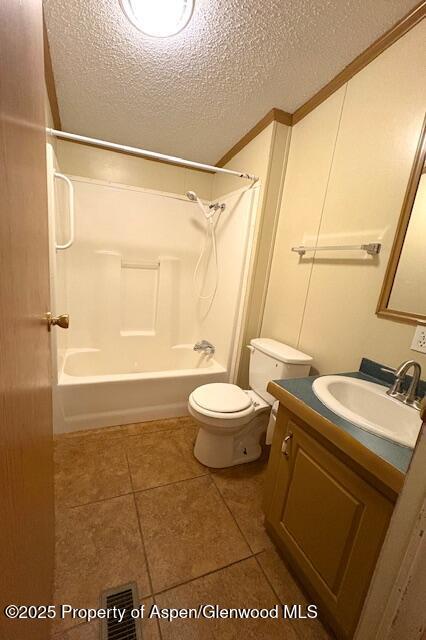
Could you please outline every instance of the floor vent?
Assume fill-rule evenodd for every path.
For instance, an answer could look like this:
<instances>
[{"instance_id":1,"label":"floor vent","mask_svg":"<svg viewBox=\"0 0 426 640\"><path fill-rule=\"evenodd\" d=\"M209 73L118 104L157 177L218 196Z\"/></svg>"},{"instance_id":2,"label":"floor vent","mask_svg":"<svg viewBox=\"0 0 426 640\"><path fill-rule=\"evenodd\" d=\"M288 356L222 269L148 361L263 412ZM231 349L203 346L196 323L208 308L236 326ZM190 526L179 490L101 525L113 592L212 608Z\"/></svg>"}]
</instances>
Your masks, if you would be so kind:
<instances>
[{"instance_id":1,"label":"floor vent","mask_svg":"<svg viewBox=\"0 0 426 640\"><path fill-rule=\"evenodd\" d=\"M142 636L140 630L139 622L131 617L130 611L138 606L138 600L136 584L132 583L127 585L102 592L101 597L101 607L107 609L112 609L115 607L121 610L125 609L125 613L121 622L116 618L107 619L102 621L101 630L101 640L142 640Z\"/></svg>"}]
</instances>

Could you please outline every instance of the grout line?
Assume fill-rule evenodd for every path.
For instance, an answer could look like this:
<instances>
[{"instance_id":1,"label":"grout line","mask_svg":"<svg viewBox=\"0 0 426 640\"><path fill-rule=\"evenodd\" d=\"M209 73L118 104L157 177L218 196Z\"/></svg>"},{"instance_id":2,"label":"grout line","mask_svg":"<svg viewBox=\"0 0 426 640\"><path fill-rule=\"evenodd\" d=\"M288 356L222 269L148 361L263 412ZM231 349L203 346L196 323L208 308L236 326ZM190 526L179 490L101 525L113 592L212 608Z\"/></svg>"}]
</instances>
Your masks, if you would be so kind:
<instances>
[{"instance_id":1,"label":"grout line","mask_svg":"<svg viewBox=\"0 0 426 640\"><path fill-rule=\"evenodd\" d=\"M160 590L155 593L155 596L161 595L170 591L191 583L196 581L200 579L214 574L233 566L243 562L250 559L254 557L253 554L247 556L233 561L227 564L211 570L199 575L200 576L193 577L168 587Z\"/></svg>"},{"instance_id":2,"label":"grout line","mask_svg":"<svg viewBox=\"0 0 426 640\"><path fill-rule=\"evenodd\" d=\"M139 433L123 434L123 439L125 440L129 438L135 438L145 436L151 436L159 434L167 434L167 433L180 431L186 427L175 427L177 428L158 431L148 432L142 431Z\"/></svg>"},{"instance_id":3,"label":"grout line","mask_svg":"<svg viewBox=\"0 0 426 640\"><path fill-rule=\"evenodd\" d=\"M144 431L143 429L138 433L128 433L130 434L123 433L120 437L124 439L145 436L150 436L169 433L174 433L182 431L183 429L187 429L189 425L179 425L181 426L170 427L166 429L163 429L151 431Z\"/></svg>"},{"instance_id":4,"label":"grout line","mask_svg":"<svg viewBox=\"0 0 426 640\"><path fill-rule=\"evenodd\" d=\"M258 556L268 550L264 550L253 555L260 568L267 582L271 588L276 597L278 602L281 603L281 600L277 592L263 567L259 560ZM299 584L287 567L286 568L290 575L291 580L293 581L297 588L300 592L303 598L307 602L313 602L305 593L304 589L301 584ZM334 635L330 635L330 631L324 624L321 619L322 618L317 617L316 620L329 636L329 640L334 640ZM293 628L297 637L301 640L304 640L306 636L304 632L301 636L297 630L297 625L294 625ZM284 561L280 556L274 545L274 551L279 557L281 562L286 566Z\"/></svg>"},{"instance_id":5,"label":"grout line","mask_svg":"<svg viewBox=\"0 0 426 640\"><path fill-rule=\"evenodd\" d=\"M277 592L272 583L261 564L258 558L259 555L265 551L265 550L254 555L254 558L262 573L266 581L270 587L277 600L277 603L283 604ZM290 626L293 630L296 637L300 640L304 640L307 635L300 636L296 625L293 625L291 620L289 620Z\"/></svg>"},{"instance_id":6,"label":"grout line","mask_svg":"<svg viewBox=\"0 0 426 640\"><path fill-rule=\"evenodd\" d=\"M128 496L133 494L133 488L132 491L103 498L83 503L70 506L63 506L58 508L65 509L74 509L94 504L96 504L117 498Z\"/></svg>"},{"instance_id":7,"label":"grout line","mask_svg":"<svg viewBox=\"0 0 426 640\"><path fill-rule=\"evenodd\" d=\"M50 640L63 640L67 638L69 632L73 631L74 629L84 627L82 626L87 626L93 623L94 621L87 622L81 621L76 621L76 623L64 629L57 628L59 629L53 633L53 626L51 626L51 633ZM56 604L55 606L60 606L60 604Z\"/></svg>"},{"instance_id":8,"label":"grout line","mask_svg":"<svg viewBox=\"0 0 426 640\"><path fill-rule=\"evenodd\" d=\"M174 485L180 484L184 482L188 482L200 478L205 477L211 474L207 471L207 472L194 476L161 484L152 487L148 487L144 489L134 489L133 492L136 493L143 493L157 489Z\"/></svg>"},{"instance_id":9,"label":"grout line","mask_svg":"<svg viewBox=\"0 0 426 640\"><path fill-rule=\"evenodd\" d=\"M152 580L146 548L139 512L136 501L136 494L134 488L133 481L126 449L125 450L125 456L127 464L128 471L130 478L130 482L132 489L133 502L135 509L139 532L141 543L142 548L145 560L147 574L150 591L150 596L156 605L155 597ZM162 640L162 634L158 620L157 622L157 627L160 638ZM139 594L138 594L141 602L144 598ZM142 623L141 626L141 634L142 632Z\"/></svg>"},{"instance_id":10,"label":"grout line","mask_svg":"<svg viewBox=\"0 0 426 640\"><path fill-rule=\"evenodd\" d=\"M147 424L154 422L179 421L176 425L167 427L163 429L155 429L147 433L160 433L164 431L170 431L192 426L188 424L179 424L188 418L180 416L176 418L168 418L149 421L143 421L136 423L131 423L119 425L111 425L104 427L97 427L94 429L86 429L54 434L53 440L60 443L69 441L71 442L76 438L102 439L103 440L107 439L131 437L144 434L143 429L140 433L132 434L127 434L126 430L130 425Z\"/></svg>"},{"instance_id":11,"label":"grout line","mask_svg":"<svg viewBox=\"0 0 426 640\"><path fill-rule=\"evenodd\" d=\"M165 423L174 421L178 423L173 426L171 426L163 430L169 430L183 427L189 425L184 424L180 425L179 423L186 421L188 417L184 416L184 417L180 416L175 418L167 418L155 420L143 421L138 422L119 425L120 432L123 432L131 426L142 425L147 425L155 423L165 422Z\"/></svg>"},{"instance_id":12,"label":"grout line","mask_svg":"<svg viewBox=\"0 0 426 640\"><path fill-rule=\"evenodd\" d=\"M254 557L257 563L267 582L268 583L277 599L278 602L282 602L277 592L272 584L263 567L258 558L258 556L265 552L266 550L261 551L261 552L254 554L253 558Z\"/></svg>"},{"instance_id":13,"label":"grout line","mask_svg":"<svg viewBox=\"0 0 426 640\"><path fill-rule=\"evenodd\" d=\"M83 438L92 441L100 440L102 441L116 439L120 439L124 436L121 431L121 427L101 427L98 429L90 429L78 431L72 431L59 434L55 434L53 439L55 444L60 442L60 444L69 442L70 443ZM110 431L110 429L117 429L114 431Z\"/></svg>"},{"instance_id":14,"label":"grout line","mask_svg":"<svg viewBox=\"0 0 426 640\"><path fill-rule=\"evenodd\" d=\"M132 489L133 502L135 507L138 524L139 533L147 567L147 571L149 584L151 593L151 596L153 593L151 574L149 568L148 561L144 539L140 520L139 513L136 502L136 495L133 484L132 476L130 471L130 467L128 459L127 452L125 454L129 476L130 476L130 481Z\"/></svg>"},{"instance_id":15,"label":"grout line","mask_svg":"<svg viewBox=\"0 0 426 640\"><path fill-rule=\"evenodd\" d=\"M136 495L137 494L133 493L133 500L135 508L142 548L144 554L149 585L151 593L150 597L151 597L155 605L156 603L157 605L154 591L149 563L148 559L148 555L146 549L139 512L136 501ZM161 640L162 638L162 634L160 626L157 620L157 627ZM140 596L139 597L140 600L145 599Z\"/></svg>"},{"instance_id":16,"label":"grout line","mask_svg":"<svg viewBox=\"0 0 426 640\"><path fill-rule=\"evenodd\" d=\"M215 471L219 470L213 470L210 474L212 478L214 484L217 490L225 505L232 517L235 523L240 531L252 554L252 556L267 550L263 549L259 551L255 552L252 548L243 530L240 526L233 512L227 503L225 499L220 490L220 489L215 480L215 475L216 477ZM260 460L259 458L256 462Z\"/></svg>"},{"instance_id":17,"label":"grout line","mask_svg":"<svg viewBox=\"0 0 426 640\"><path fill-rule=\"evenodd\" d=\"M216 483L214 474L211 474L212 482L218 494L237 527L241 534L244 540L247 545L251 555L254 555L251 547L243 531L230 508Z\"/></svg>"}]
</instances>

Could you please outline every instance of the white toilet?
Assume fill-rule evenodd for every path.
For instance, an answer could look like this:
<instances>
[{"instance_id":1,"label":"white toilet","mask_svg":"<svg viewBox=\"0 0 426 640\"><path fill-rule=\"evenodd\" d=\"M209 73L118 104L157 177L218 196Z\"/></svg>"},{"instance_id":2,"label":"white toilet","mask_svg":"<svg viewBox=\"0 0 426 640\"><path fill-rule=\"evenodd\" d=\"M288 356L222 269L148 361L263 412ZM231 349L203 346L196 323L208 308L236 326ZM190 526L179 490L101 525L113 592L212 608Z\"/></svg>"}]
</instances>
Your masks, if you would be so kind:
<instances>
[{"instance_id":1,"label":"white toilet","mask_svg":"<svg viewBox=\"0 0 426 640\"><path fill-rule=\"evenodd\" d=\"M188 398L188 410L199 425L199 429L194 449L194 455L202 464L214 468L222 468L256 460L261 454L260 438L267 426L272 406L276 399L265 390L270 380L288 378L299 378L309 375L311 357L293 348L274 340L260 338L251 340L249 348L251 353L250 357L249 382L251 389L245 391L233 384L223 383L215 383L203 385L195 389Z\"/></svg>"}]
</instances>

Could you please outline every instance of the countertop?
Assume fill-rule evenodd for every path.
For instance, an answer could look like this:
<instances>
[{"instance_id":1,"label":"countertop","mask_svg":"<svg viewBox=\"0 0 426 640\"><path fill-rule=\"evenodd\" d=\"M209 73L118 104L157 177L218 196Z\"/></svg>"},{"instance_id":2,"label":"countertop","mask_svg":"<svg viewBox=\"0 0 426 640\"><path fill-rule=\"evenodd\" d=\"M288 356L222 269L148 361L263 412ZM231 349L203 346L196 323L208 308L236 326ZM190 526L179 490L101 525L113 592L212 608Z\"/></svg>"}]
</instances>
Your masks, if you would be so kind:
<instances>
[{"instance_id":1,"label":"countertop","mask_svg":"<svg viewBox=\"0 0 426 640\"><path fill-rule=\"evenodd\" d=\"M317 398L313 391L312 386L314 380L321 376L311 376L306 378L275 380L274 383L304 403L311 409L349 435L373 453L403 473L407 471L412 455L413 449L391 441L368 432L331 411ZM361 370L357 372L350 372L337 374L365 380L388 386L386 381L368 374ZM368 370L368 366L362 366L360 367ZM371 361L362 361L367 363Z\"/></svg>"},{"instance_id":2,"label":"countertop","mask_svg":"<svg viewBox=\"0 0 426 640\"><path fill-rule=\"evenodd\" d=\"M297 378L285 380L273 380L277 385L302 402L318 414L352 437L370 451L402 473L406 473L413 453L412 449L373 434L342 418L325 406L316 396L312 389L312 384L319 376L310 376L306 378ZM359 370L336 374L373 382L389 387L394 378L387 368L376 362L363 357ZM426 394L426 381L421 381L419 385L419 391L421 395ZM408 377L407 384L411 381Z\"/></svg>"}]
</instances>

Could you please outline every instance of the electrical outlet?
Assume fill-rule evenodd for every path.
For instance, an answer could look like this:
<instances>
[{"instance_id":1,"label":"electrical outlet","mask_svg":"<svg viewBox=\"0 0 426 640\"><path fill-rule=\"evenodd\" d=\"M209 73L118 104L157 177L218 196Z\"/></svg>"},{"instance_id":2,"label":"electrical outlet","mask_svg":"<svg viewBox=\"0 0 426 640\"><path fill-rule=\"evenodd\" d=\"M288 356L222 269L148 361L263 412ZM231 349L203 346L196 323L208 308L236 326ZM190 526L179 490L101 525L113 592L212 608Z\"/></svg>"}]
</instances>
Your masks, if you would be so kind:
<instances>
[{"instance_id":1,"label":"electrical outlet","mask_svg":"<svg viewBox=\"0 0 426 640\"><path fill-rule=\"evenodd\" d=\"M414 350L422 353L426 353L426 326L418 325L416 328L415 332L411 346L411 350Z\"/></svg>"}]
</instances>

